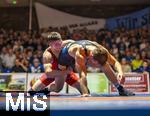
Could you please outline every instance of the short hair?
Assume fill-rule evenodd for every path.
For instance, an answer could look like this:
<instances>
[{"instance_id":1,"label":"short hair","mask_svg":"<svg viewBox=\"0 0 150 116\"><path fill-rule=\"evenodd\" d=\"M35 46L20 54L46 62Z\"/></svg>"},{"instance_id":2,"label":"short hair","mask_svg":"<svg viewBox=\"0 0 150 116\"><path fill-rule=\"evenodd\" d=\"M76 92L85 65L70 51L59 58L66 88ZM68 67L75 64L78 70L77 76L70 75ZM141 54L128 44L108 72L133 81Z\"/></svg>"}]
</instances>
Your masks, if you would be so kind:
<instances>
[{"instance_id":1,"label":"short hair","mask_svg":"<svg viewBox=\"0 0 150 116\"><path fill-rule=\"evenodd\" d=\"M97 61L98 61L98 63L102 65L106 64L108 57L107 51L106 50L102 48L99 48L93 51L93 59Z\"/></svg>"},{"instance_id":2,"label":"short hair","mask_svg":"<svg viewBox=\"0 0 150 116\"><path fill-rule=\"evenodd\" d=\"M50 35L49 33L47 37L49 41L53 41L62 40L61 35L57 32L51 32Z\"/></svg>"}]
</instances>

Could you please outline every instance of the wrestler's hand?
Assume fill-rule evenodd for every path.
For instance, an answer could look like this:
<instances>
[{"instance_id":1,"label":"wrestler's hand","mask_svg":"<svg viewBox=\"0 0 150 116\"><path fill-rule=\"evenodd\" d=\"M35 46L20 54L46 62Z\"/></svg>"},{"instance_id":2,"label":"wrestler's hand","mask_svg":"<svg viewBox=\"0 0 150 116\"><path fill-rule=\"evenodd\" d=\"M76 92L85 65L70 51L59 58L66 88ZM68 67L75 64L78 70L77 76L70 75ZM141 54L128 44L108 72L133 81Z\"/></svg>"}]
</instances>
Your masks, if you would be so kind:
<instances>
[{"instance_id":1,"label":"wrestler's hand","mask_svg":"<svg viewBox=\"0 0 150 116\"><path fill-rule=\"evenodd\" d=\"M118 81L120 82L121 81L123 77L123 73L118 73L117 76Z\"/></svg>"},{"instance_id":2,"label":"wrestler's hand","mask_svg":"<svg viewBox=\"0 0 150 116\"><path fill-rule=\"evenodd\" d=\"M51 67L53 66L49 63L45 64L44 63L45 73L48 73L52 71Z\"/></svg>"},{"instance_id":3,"label":"wrestler's hand","mask_svg":"<svg viewBox=\"0 0 150 116\"><path fill-rule=\"evenodd\" d=\"M63 66L59 64L58 65L59 70L63 71L67 70L66 66Z\"/></svg>"},{"instance_id":4,"label":"wrestler's hand","mask_svg":"<svg viewBox=\"0 0 150 116\"><path fill-rule=\"evenodd\" d=\"M81 97L90 97L92 95L88 94L82 94Z\"/></svg>"}]
</instances>

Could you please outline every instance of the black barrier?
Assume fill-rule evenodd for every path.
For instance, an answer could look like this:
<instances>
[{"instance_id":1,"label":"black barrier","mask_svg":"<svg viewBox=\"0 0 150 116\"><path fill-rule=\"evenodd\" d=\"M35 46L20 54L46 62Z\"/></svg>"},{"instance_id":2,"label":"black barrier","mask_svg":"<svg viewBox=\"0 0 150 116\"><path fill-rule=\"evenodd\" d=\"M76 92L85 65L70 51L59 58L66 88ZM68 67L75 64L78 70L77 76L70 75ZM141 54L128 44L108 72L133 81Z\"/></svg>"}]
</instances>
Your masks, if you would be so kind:
<instances>
[{"instance_id":1,"label":"black barrier","mask_svg":"<svg viewBox=\"0 0 150 116\"><path fill-rule=\"evenodd\" d=\"M51 110L50 112L50 116L150 116L150 109L145 109L147 110L143 109L145 110L139 109L141 110L137 109L139 110L135 109L131 109L133 110Z\"/></svg>"}]
</instances>

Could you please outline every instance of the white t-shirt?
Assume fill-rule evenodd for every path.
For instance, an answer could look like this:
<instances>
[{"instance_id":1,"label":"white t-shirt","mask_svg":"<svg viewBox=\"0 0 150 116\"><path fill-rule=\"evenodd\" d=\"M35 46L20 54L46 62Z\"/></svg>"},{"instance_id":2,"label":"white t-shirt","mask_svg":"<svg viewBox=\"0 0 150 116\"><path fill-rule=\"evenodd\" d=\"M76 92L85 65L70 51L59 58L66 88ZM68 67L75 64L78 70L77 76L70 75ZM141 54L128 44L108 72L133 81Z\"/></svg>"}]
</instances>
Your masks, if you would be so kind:
<instances>
[{"instance_id":1,"label":"white t-shirt","mask_svg":"<svg viewBox=\"0 0 150 116\"><path fill-rule=\"evenodd\" d=\"M5 64L6 67L11 68L15 65L16 56L14 54L10 55L11 54L7 54L5 55L4 55L3 59L2 59L4 64Z\"/></svg>"}]
</instances>

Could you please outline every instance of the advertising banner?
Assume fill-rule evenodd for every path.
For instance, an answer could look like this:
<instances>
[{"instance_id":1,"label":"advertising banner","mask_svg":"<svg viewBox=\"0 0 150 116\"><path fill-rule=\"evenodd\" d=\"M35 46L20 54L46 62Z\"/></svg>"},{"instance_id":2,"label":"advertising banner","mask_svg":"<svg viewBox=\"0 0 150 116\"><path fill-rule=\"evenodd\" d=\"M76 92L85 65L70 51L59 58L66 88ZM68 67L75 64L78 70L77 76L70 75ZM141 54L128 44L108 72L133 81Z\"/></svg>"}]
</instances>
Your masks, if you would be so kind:
<instances>
[{"instance_id":1,"label":"advertising banner","mask_svg":"<svg viewBox=\"0 0 150 116\"><path fill-rule=\"evenodd\" d=\"M27 90L29 90L37 80L41 77L42 73L29 73L27 77L27 83L26 87L27 85Z\"/></svg>"},{"instance_id":2,"label":"advertising banner","mask_svg":"<svg viewBox=\"0 0 150 116\"><path fill-rule=\"evenodd\" d=\"M108 80L105 75L104 73L88 73L87 76L88 87L91 93L109 93L109 85ZM69 87L69 91L67 92L72 93L79 93L76 89L70 86ZM65 88L66 88L65 86L62 92L64 93L65 92Z\"/></svg>"},{"instance_id":3,"label":"advertising banner","mask_svg":"<svg viewBox=\"0 0 150 116\"><path fill-rule=\"evenodd\" d=\"M132 13L128 15L121 16L107 19L106 22L106 27L111 30L118 28L123 28L121 27L128 29L134 29L144 27L150 27L150 8L145 8L147 9L144 9L140 11Z\"/></svg>"},{"instance_id":4,"label":"advertising banner","mask_svg":"<svg viewBox=\"0 0 150 116\"><path fill-rule=\"evenodd\" d=\"M30 74L24 73L17 73L11 74L5 73L1 73L0 76L0 91L25 91L29 90L37 80L41 77L42 73L28 73ZM141 74L143 73L126 73L124 76L124 77L121 82L122 85L128 90L132 91L136 93L148 93L149 91L149 74L147 73ZM109 85L108 79L107 78L104 73L88 73L87 76L88 86L91 92L94 93L113 93L117 92L115 87L111 84ZM78 91L74 88L70 86L67 88L69 93L78 93ZM66 83L62 91L60 92L64 93L66 92Z\"/></svg>"},{"instance_id":5,"label":"advertising banner","mask_svg":"<svg viewBox=\"0 0 150 116\"><path fill-rule=\"evenodd\" d=\"M85 28L95 30L102 28L104 28L105 24L105 19L91 18L84 17L80 16L78 16L61 11L51 8L45 5L39 3L35 3L36 13L37 13L38 23L40 28L49 28L47 27L59 28L66 27L72 31L73 30L77 28L80 29Z\"/></svg>"},{"instance_id":6,"label":"advertising banner","mask_svg":"<svg viewBox=\"0 0 150 116\"><path fill-rule=\"evenodd\" d=\"M122 78L121 83L126 89L136 93L148 93L149 91L149 87L150 89L149 84L149 74L147 73L142 74L140 73L127 73L129 74L125 74L123 80ZM117 92L116 88L111 84L110 88L110 92L112 93Z\"/></svg>"},{"instance_id":7,"label":"advertising banner","mask_svg":"<svg viewBox=\"0 0 150 116\"><path fill-rule=\"evenodd\" d=\"M8 90L9 86L9 82L10 83L12 78L10 77L13 75L9 74L0 73L0 91L4 91Z\"/></svg>"},{"instance_id":8,"label":"advertising banner","mask_svg":"<svg viewBox=\"0 0 150 116\"><path fill-rule=\"evenodd\" d=\"M3 91L25 91L26 89L26 74L24 73L1 73L0 76L0 90Z\"/></svg>"}]
</instances>

